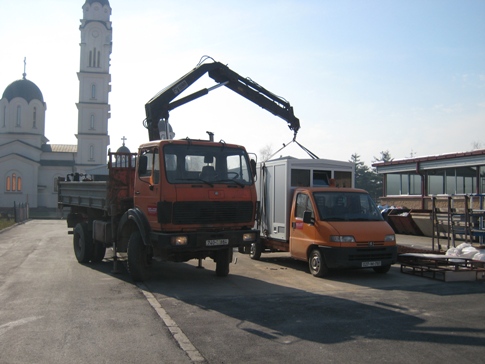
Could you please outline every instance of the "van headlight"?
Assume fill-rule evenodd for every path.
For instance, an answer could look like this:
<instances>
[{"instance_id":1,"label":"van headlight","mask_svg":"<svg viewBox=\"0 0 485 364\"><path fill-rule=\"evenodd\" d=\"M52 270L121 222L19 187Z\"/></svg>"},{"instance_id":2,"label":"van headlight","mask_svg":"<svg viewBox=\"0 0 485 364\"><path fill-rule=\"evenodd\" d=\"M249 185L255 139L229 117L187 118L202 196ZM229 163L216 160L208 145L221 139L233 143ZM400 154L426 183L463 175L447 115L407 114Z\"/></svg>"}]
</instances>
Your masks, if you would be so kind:
<instances>
[{"instance_id":1,"label":"van headlight","mask_svg":"<svg viewBox=\"0 0 485 364\"><path fill-rule=\"evenodd\" d=\"M388 234L390 235L386 235L384 239L385 242L394 242L395 240L395 235L393 234Z\"/></svg>"},{"instance_id":2,"label":"van headlight","mask_svg":"<svg viewBox=\"0 0 485 364\"><path fill-rule=\"evenodd\" d=\"M347 235L349 236L332 235L330 236L330 240L331 242L346 243L353 243L355 242L355 238L353 236Z\"/></svg>"}]
</instances>

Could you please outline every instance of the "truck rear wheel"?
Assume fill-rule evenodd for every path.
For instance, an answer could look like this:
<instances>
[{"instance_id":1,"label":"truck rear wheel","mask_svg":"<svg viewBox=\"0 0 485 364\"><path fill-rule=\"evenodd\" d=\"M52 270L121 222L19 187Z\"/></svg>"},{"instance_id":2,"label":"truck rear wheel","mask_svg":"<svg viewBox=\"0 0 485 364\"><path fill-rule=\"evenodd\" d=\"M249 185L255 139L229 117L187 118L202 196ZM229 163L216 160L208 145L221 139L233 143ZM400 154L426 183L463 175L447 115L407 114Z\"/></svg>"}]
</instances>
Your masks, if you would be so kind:
<instances>
[{"instance_id":1,"label":"truck rear wheel","mask_svg":"<svg viewBox=\"0 0 485 364\"><path fill-rule=\"evenodd\" d=\"M316 277L323 277L327 275L328 273L328 267L327 267L320 249L317 248L312 250L310 254L308 259L309 267L311 274Z\"/></svg>"},{"instance_id":2,"label":"truck rear wheel","mask_svg":"<svg viewBox=\"0 0 485 364\"><path fill-rule=\"evenodd\" d=\"M85 223L79 223L74 227L73 242L73 246L76 258L78 262L83 264L88 263L92 259L93 251L93 244L91 235L89 234L88 225Z\"/></svg>"},{"instance_id":3,"label":"truck rear wheel","mask_svg":"<svg viewBox=\"0 0 485 364\"><path fill-rule=\"evenodd\" d=\"M224 249L226 250L221 250L217 251L216 260L216 275L220 277L226 277L229 273L229 266L231 259L231 249Z\"/></svg>"},{"instance_id":4,"label":"truck rear wheel","mask_svg":"<svg viewBox=\"0 0 485 364\"><path fill-rule=\"evenodd\" d=\"M131 234L128 244L128 248L127 267L129 272L131 276L134 281L144 281L149 279L151 275L151 258L152 258L150 250L144 243L140 234L139 231L136 231Z\"/></svg>"},{"instance_id":5,"label":"truck rear wheel","mask_svg":"<svg viewBox=\"0 0 485 364\"><path fill-rule=\"evenodd\" d=\"M93 263L98 263L102 261L103 260L106 253L106 247L103 243L96 241L95 240L93 247L93 254L92 259L91 259Z\"/></svg>"},{"instance_id":6,"label":"truck rear wheel","mask_svg":"<svg viewBox=\"0 0 485 364\"><path fill-rule=\"evenodd\" d=\"M261 256L262 250L262 248L261 243L255 242L253 243L251 243L249 254L251 259L255 260L259 260Z\"/></svg>"}]
</instances>

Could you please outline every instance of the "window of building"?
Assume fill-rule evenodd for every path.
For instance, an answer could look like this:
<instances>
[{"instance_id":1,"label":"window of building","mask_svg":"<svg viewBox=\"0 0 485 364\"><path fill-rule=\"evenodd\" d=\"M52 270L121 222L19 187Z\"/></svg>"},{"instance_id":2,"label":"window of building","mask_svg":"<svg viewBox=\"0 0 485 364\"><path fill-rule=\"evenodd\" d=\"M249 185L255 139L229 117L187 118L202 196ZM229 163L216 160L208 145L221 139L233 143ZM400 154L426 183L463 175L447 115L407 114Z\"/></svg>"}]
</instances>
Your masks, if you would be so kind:
<instances>
[{"instance_id":1,"label":"window of building","mask_svg":"<svg viewBox=\"0 0 485 364\"><path fill-rule=\"evenodd\" d=\"M6 127L6 106L4 106L3 111L3 127Z\"/></svg>"},{"instance_id":2,"label":"window of building","mask_svg":"<svg viewBox=\"0 0 485 364\"><path fill-rule=\"evenodd\" d=\"M18 192L22 191L22 179L21 177L16 175L16 173L12 173L6 177L6 191L9 192Z\"/></svg>"},{"instance_id":3,"label":"window of building","mask_svg":"<svg viewBox=\"0 0 485 364\"><path fill-rule=\"evenodd\" d=\"M38 108L34 107L33 112L33 128L36 128L37 114L37 109Z\"/></svg>"},{"instance_id":4,"label":"window of building","mask_svg":"<svg viewBox=\"0 0 485 364\"><path fill-rule=\"evenodd\" d=\"M90 119L90 125L89 129L92 130L96 129L95 128L95 118L94 114L91 114Z\"/></svg>"},{"instance_id":5,"label":"window of building","mask_svg":"<svg viewBox=\"0 0 485 364\"><path fill-rule=\"evenodd\" d=\"M19 127L21 126L21 107L19 104L17 107L16 122L16 126Z\"/></svg>"},{"instance_id":6,"label":"window of building","mask_svg":"<svg viewBox=\"0 0 485 364\"><path fill-rule=\"evenodd\" d=\"M91 144L90 146L89 153L89 159L90 161L94 161L94 145Z\"/></svg>"},{"instance_id":7,"label":"window of building","mask_svg":"<svg viewBox=\"0 0 485 364\"><path fill-rule=\"evenodd\" d=\"M94 84L92 84L91 89L91 97L92 99L96 99L96 85Z\"/></svg>"}]
</instances>

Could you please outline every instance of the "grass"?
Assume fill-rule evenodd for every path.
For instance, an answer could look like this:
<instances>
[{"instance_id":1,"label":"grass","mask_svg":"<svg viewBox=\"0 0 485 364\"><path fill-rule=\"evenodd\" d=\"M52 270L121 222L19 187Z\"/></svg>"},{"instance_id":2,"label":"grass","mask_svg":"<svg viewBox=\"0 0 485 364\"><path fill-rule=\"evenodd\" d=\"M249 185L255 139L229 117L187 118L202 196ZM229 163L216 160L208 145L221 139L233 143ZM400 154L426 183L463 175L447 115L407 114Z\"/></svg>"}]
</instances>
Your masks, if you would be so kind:
<instances>
[{"instance_id":1,"label":"grass","mask_svg":"<svg viewBox=\"0 0 485 364\"><path fill-rule=\"evenodd\" d=\"M2 230L15 224L15 221L12 219L8 220L2 219L0 219L0 230Z\"/></svg>"}]
</instances>

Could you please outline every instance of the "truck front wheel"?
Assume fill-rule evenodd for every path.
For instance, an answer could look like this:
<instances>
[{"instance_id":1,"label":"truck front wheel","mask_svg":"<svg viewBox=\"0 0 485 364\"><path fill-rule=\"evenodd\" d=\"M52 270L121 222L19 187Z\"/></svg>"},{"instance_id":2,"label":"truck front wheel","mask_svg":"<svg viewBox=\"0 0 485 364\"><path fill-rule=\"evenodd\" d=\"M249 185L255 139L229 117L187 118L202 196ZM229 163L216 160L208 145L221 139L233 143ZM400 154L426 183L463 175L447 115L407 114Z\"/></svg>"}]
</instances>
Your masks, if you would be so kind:
<instances>
[{"instance_id":1,"label":"truck front wheel","mask_svg":"<svg viewBox=\"0 0 485 364\"><path fill-rule=\"evenodd\" d=\"M128 253L127 262L127 267L129 272L131 276L134 281L144 281L149 279L151 275L151 260L152 256L149 247L146 246L143 241L141 235L138 230L131 234L128 244L127 253Z\"/></svg>"},{"instance_id":2,"label":"truck front wheel","mask_svg":"<svg viewBox=\"0 0 485 364\"><path fill-rule=\"evenodd\" d=\"M88 263L92 259L93 251L93 244L91 236L89 233L88 226L86 223L78 223L75 227L73 233L73 246L76 258L78 262L83 264Z\"/></svg>"},{"instance_id":3,"label":"truck front wheel","mask_svg":"<svg viewBox=\"0 0 485 364\"><path fill-rule=\"evenodd\" d=\"M390 270L391 266L392 265L383 265L385 266L373 267L373 269L376 273L383 274L387 273Z\"/></svg>"},{"instance_id":4,"label":"truck front wheel","mask_svg":"<svg viewBox=\"0 0 485 364\"><path fill-rule=\"evenodd\" d=\"M251 259L255 260L259 260L261 256L262 250L262 248L261 243L255 242L250 244L250 250L249 254Z\"/></svg>"},{"instance_id":5,"label":"truck front wheel","mask_svg":"<svg viewBox=\"0 0 485 364\"><path fill-rule=\"evenodd\" d=\"M316 277L323 277L327 275L328 273L328 267L327 267L321 252L320 249L317 248L312 250L310 254L308 259L309 267L311 274Z\"/></svg>"}]
</instances>

